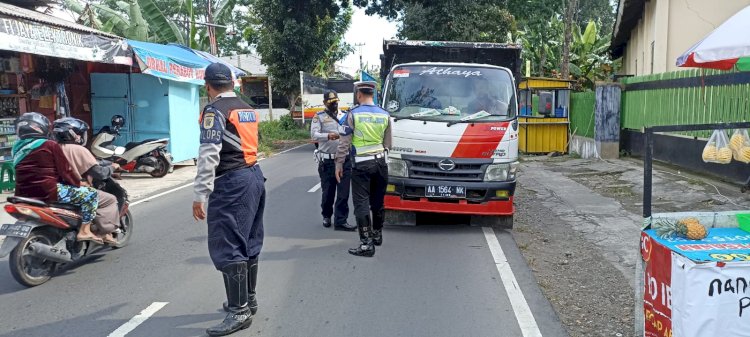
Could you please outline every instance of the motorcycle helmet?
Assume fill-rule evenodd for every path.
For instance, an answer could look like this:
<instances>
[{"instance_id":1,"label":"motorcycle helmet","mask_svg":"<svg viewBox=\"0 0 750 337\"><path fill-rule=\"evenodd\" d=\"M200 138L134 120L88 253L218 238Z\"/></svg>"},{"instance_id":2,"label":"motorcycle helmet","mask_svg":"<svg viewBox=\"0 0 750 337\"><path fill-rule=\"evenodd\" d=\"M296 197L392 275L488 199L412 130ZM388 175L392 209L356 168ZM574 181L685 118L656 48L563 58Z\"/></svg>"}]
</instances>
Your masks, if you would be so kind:
<instances>
[{"instance_id":1,"label":"motorcycle helmet","mask_svg":"<svg viewBox=\"0 0 750 337\"><path fill-rule=\"evenodd\" d=\"M111 120L111 124L113 128L118 129L124 126L125 124L125 120L123 116L119 115L114 115Z\"/></svg>"},{"instance_id":2,"label":"motorcycle helmet","mask_svg":"<svg viewBox=\"0 0 750 337\"><path fill-rule=\"evenodd\" d=\"M57 141L61 143L73 143L81 145L85 145L87 142L87 132L89 127L86 123L79 119L70 117L66 117L61 119L56 120L53 125L53 133Z\"/></svg>"},{"instance_id":3,"label":"motorcycle helmet","mask_svg":"<svg viewBox=\"0 0 750 337\"><path fill-rule=\"evenodd\" d=\"M48 138L50 134L50 120L42 114L37 112L27 112L17 119L16 124L16 134L20 139L37 138Z\"/></svg>"}]
</instances>

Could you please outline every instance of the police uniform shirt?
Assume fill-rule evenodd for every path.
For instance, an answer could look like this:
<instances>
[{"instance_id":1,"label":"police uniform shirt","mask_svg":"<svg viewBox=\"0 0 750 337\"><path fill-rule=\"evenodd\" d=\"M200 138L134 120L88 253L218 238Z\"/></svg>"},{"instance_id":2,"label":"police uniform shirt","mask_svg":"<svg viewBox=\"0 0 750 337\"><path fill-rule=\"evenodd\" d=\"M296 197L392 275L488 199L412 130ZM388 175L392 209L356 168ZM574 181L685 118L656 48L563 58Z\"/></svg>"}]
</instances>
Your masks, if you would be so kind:
<instances>
[{"instance_id":1,"label":"police uniform shirt","mask_svg":"<svg viewBox=\"0 0 750 337\"><path fill-rule=\"evenodd\" d=\"M328 137L329 133L339 134L339 120L345 115L338 109L335 120L328 111L325 110L318 113L313 117L311 127L311 138L319 143L319 147L318 150L323 153L330 154L336 154L338 148L339 142L338 140L329 140Z\"/></svg>"},{"instance_id":2,"label":"police uniform shirt","mask_svg":"<svg viewBox=\"0 0 750 337\"><path fill-rule=\"evenodd\" d=\"M339 145L336 157L336 164L337 168L342 168L346 158L352 150L353 133L356 128L353 115L354 111L380 111L387 115L389 114L379 107L374 105L361 105L349 111L344 118L342 125L345 131L340 135ZM389 121L384 133L382 143L384 150L390 150L392 142L391 129L391 124Z\"/></svg>"}]
</instances>

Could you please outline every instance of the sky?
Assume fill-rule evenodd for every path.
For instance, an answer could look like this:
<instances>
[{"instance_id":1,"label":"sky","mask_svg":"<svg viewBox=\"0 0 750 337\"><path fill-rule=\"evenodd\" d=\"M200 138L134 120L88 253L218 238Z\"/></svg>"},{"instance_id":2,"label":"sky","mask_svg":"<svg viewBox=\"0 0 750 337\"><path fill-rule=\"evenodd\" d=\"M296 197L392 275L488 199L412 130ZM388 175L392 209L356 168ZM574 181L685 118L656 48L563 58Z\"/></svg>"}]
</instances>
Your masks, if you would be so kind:
<instances>
[{"instance_id":1,"label":"sky","mask_svg":"<svg viewBox=\"0 0 750 337\"><path fill-rule=\"evenodd\" d=\"M395 38L397 31L397 24L394 22L390 22L378 16L367 16L362 8L355 8L351 25L345 36L345 41L354 46L361 43L365 44L361 47L363 62L366 65L379 65L382 51L382 40ZM344 60L339 63L345 72L354 75L359 68L359 51L360 47L355 47L355 51Z\"/></svg>"}]
</instances>

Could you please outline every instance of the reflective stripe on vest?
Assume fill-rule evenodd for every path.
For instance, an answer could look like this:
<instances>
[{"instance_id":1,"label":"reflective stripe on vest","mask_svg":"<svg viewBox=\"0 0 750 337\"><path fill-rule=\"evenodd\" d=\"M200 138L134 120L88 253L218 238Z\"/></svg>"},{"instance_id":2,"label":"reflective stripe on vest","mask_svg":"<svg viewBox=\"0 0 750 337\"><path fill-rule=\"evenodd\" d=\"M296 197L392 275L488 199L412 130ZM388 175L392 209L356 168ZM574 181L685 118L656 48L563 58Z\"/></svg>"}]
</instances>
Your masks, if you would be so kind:
<instances>
[{"instance_id":1,"label":"reflective stripe on vest","mask_svg":"<svg viewBox=\"0 0 750 337\"><path fill-rule=\"evenodd\" d=\"M255 164L257 160L258 138L258 128L259 114L255 111L251 109L238 109L230 111L229 118L229 122L235 126L238 134L234 135L228 130L225 131L225 140L230 143L239 143L242 152L246 163L249 165Z\"/></svg>"},{"instance_id":2,"label":"reflective stripe on vest","mask_svg":"<svg viewBox=\"0 0 750 337\"><path fill-rule=\"evenodd\" d=\"M354 128L352 143L356 150L356 155L369 155L382 152L384 151L383 142L384 135L389 122L389 115L376 112L353 112Z\"/></svg>"}]
</instances>

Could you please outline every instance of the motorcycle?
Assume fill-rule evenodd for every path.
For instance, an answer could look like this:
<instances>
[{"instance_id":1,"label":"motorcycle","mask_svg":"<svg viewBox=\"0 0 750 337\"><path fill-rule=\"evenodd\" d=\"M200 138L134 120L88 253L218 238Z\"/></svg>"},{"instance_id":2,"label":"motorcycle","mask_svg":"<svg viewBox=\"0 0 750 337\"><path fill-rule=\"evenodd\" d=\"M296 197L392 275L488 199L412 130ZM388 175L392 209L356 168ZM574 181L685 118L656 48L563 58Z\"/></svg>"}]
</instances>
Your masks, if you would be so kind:
<instances>
[{"instance_id":1,"label":"motorcycle","mask_svg":"<svg viewBox=\"0 0 750 337\"><path fill-rule=\"evenodd\" d=\"M30 287L41 285L49 280L59 268L67 264L78 261L105 246L92 241L76 242L76 236L82 219L78 209L75 205L55 203L48 204L38 200L13 196L8 198L8 204L4 207L7 213L18 220L13 224L0 224L0 235L6 236L0 247L0 258L9 255L9 265L11 274L16 281L25 286ZM94 184L117 198L120 220L117 229L112 233L117 242L112 248L116 250L127 245L132 235L133 221L129 208L127 192L111 178Z\"/></svg>"},{"instance_id":2,"label":"motorcycle","mask_svg":"<svg viewBox=\"0 0 750 337\"><path fill-rule=\"evenodd\" d=\"M112 118L112 127L106 126L101 129L96 135L92 141L90 149L94 156L100 159L110 160L120 165L120 170L132 173L148 173L153 177L159 178L163 177L172 170L172 158L166 149L169 142L169 138L157 139L150 139L139 142L130 142L124 147L114 146L113 142L120 135L119 130L124 124L124 118L118 115Z\"/></svg>"}]
</instances>

